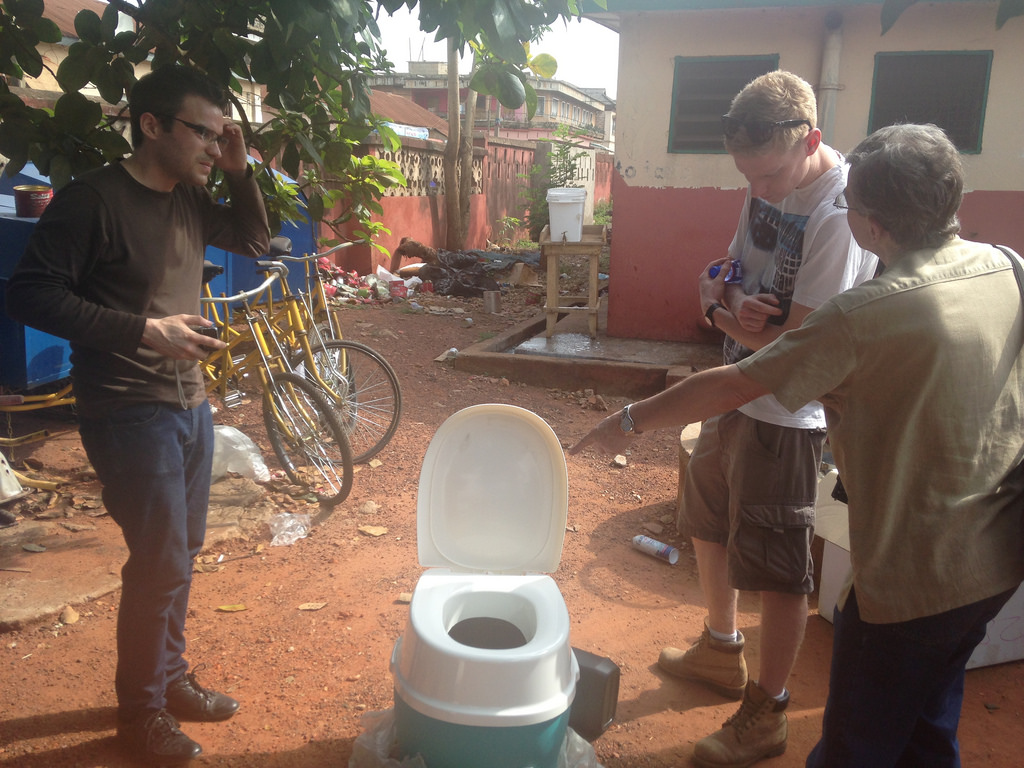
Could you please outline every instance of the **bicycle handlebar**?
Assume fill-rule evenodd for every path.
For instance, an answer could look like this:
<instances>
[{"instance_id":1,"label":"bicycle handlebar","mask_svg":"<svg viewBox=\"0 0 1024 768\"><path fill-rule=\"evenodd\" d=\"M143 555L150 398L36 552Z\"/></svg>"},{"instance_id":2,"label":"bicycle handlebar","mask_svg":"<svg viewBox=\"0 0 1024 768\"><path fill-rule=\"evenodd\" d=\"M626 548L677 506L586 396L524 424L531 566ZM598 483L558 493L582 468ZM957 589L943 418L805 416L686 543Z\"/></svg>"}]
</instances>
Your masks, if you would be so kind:
<instances>
[{"instance_id":1,"label":"bicycle handlebar","mask_svg":"<svg viewBox=\"0 0 1024 768\"><path fill-rule=\"evenodd\" d=\"M202 303L220 303L224 304L235 302L245 301L266 291L275 281L287 276L289 270L283 263L276 261L258 262L261 267L265 267L268 272L266 279L256 288L226 297L200 297Z\"/></svg>"},{"instance_id":2,"label":"bicycle handlebar","mask_svg":"<svg viewBox=\"0 0 1024 768\"><path fill-rule=\"evenodd\" d=\"M320 258L329 256L345 248L364 243L368 241L360 240L341 243L325 251L301 256L293 256L289 255L279 256L278 259L282 261L301 262L307 262L317 260Z\"/></svg>"}]
</instances>

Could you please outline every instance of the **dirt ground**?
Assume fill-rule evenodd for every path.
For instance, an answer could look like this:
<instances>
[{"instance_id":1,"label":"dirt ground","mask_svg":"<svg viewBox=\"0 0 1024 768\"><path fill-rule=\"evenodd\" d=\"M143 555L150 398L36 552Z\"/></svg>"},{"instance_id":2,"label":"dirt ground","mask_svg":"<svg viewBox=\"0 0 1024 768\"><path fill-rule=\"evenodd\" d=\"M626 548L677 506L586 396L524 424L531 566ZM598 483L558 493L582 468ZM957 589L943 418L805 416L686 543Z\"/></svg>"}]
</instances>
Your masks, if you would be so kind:
<instances>
[{"instance_id":1,"label":"dirt ground","mask_svg":"<svg viewBox=\"0 0 1024 768\"><path fill-rule=\"evenodd\" d=\"M435 358L451 347L464 348L538 314L539 288L515 288L503 297L502 314L484 315L481 299L423 299L444 313L415 313L404 303L351 308L344 313L346 336L377 348L395 367L403 387L404 409L400 428L375 465L360 467L351 496L295 545L271 547L268 529L211 546L194 580L188 629L189 657L203 683L240 699L241 711L225 724L186 724L185 731L204 746L197 765L302 768L347 765L364 714L392 707L391 651L404 628L411 593L423 568L417 564L415 518L418 475L430 439L447 416L472 403L505 402L528 408L547 420L566 448L622 399L593 397L590 393L543 389L462 373ZM588 453L568 458L569 514L561 565L555 576L569 609L572 645L611 659L622 669L616 721L594 744L599 762L608 768L691 766L692 743L716 729L737 707L712 693L665 677L654 664L661 646L690 644L699 634L704 613L692 550L674 531L678 434L658 433L638 439L624 469L611 466L610 457ZM117 591L72 607L77 615L52 616L0 636L0 766L27 768L128 766L115 741L114 643ZM86 533L67 530L66 538L83 544L51 548L47 553L5 552L1 564L30 572L0 570L2 580L41 578L49 571L116 573L121 565L118 530L110 519L88 508L98 492L71 421L47 420L51 439L14 450L14 465L31 467L43 477L68 479L52 506L85 525ZM960 731L964 766L1019 766L1024 752L1024 662L970 671ZM802 652L791 680L788 753L762 764L776 768L800 767L818 737L827 684L832 627L817 614L814 595ZM682 548L682 557L675 567L632 549L629 541L649 524L663 526L656 537ZM217 421L240 428L256 440L273 469L256 398L250 406L217 413ZM748 661L757 673L757 599L744 595L739 625L748 638ZM282 511L318 511L272 487L266 490L269 502ZM21 435L34 424L20 416L5 428Z\"/></svg>"}]
</instances>

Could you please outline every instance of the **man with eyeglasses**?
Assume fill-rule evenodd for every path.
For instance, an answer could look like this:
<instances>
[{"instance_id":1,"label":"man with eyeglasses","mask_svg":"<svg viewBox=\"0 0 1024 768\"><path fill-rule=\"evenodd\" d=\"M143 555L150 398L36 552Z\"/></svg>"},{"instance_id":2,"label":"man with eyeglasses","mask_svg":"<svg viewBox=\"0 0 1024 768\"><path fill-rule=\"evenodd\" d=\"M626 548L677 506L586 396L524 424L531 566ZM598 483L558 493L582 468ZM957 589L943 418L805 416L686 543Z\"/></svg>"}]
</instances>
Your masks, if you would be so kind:
<instances>
[{"instance_id":1,"label":"man with eyeglasses","mask_svg":"<svg viewBox=\"0 0 1024 768\"><path fill-rule=\"evenodd\" d=\"M821 739L807 759L807 768L959 768L957 730L963 699L966 664L996 616L1024 579L1024 530L1021 503L1024 493L1024 369L1021 285L1013 278L1017 255L957 237L965 177L959 152L942 130L932 125L896 125L878 130L849 153L849 183L841 199L857 242L878 255L886 270L878 277L828 300L795 329L738 363L699 373L630 408L637 431L676 427L712 416L770 393L793 411L817 399L825 405L836 462L847 487L852 571L835 609L832 661ZM592 445L619 454L630 444L615 414L601 422L570 451ZM735 736L739 746L764 737L759 718L741 715L754 727ZM713 288L724 298L724 283Z\"/></svg>"},{"instance_id":2,"label":"man with eyeglasses","mask_svg":"<svg viewBox=\"0 0 1024 768\"><path fill-rule=\"evenodd\" d=\"M803 637L808 611L807 595L813 591L812 543L816 493L826 428L821 404L811 402L794 413L768 395L705 422L690 459L683 488L683 533L692 539L708 613L700 639L689 649L664 647L657 662L664 672L704 685L729 698L743 700L739 710L720 730L696 743L694 757L701 766L744 766L786 750L788 682ZM846 182L846 167L839 153L824 144L816 123L816 100L812 89L800 76L776 70L753 80L736 96L722 122L725 146L749 187L729 255L703 269L698 285L706 323L724 332L724 362L740 361L800 324L813 309L835 295L873 276L877 259L855 243L843 213L832 204ZM762 601L757 681L749 678L744 653L745 640L737 625L738 590L759 592Z\"/></svg>"},{"instance_id":3,"label":"man with eyeglasses","mask_svg":"<svg viewBox=\"0 0 1024 768\"><path fill-rule=\"evenodd\" d=\"M23 257L10 279L5 302L12 318L71 341L72 377L83 445L102 485L104 505L123 533L130 554L122 570L122 592L118 614L116 687L119 738L132 756L148 764L177 765L200 755L201 747L181 731L178 720L217 721L230 718L240 706L232 697L201 687L185 659L185 626L193 561L203 544L210 487L214 436L210 411L197 361L225 344L193 329L211 324L201 316L199 299L205 246L210 245L255 258L267 252L270 231L262 197L251 170L241 129L224 117L228 104L224 91L196 69L169 65L144 76L131 89L128 100L133 150L126 160L87 173L58 191L38 221ZM231 204L216 203L204 188L215 166L223 172L230 190Z\"/></svg>"}]
</instances>

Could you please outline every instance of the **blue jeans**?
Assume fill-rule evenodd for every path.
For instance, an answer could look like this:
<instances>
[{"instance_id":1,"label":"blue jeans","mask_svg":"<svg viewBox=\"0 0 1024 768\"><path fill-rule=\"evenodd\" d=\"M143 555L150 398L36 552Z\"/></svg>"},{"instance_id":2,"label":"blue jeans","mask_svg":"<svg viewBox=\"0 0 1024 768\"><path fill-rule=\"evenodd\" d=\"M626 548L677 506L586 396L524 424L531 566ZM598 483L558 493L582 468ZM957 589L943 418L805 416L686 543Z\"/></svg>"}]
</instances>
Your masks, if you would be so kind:
<instances>
[{"instance_id":1,"label":"blue jeans","mask_svg":"<svg viewBox=\"0 0 1024 768\"><path fill-rule=\"evenodd\" d=\"M851 591L842 611L835 610L833 654L821 739L806 761L807 768L957 768L960 764L957 730L962 704L966 663L975 647L985 638L986 626L1013 594L1014 590L940 614L899 623L869 624L860 619L855 593Z\"/></svg>"},{"instance_id":2,"label":"blue jeans","mask_svg":"<svg viewBox=\"0 0 1024 768\"><path fill-rule=\"evenodd\" d=\"M214 438L210 407L206 402L190 411L161 404L142 404L125 407L102 419L82 419L80 429L83 446L103 486L103 501L109 513L121 528L130 555L122 570L122 594L118 613L116 686L119 718L128 720L165 706L165 685L186 672L184 631L194 559L203 545L210 488Z\"/></svg>"}]
</instances>

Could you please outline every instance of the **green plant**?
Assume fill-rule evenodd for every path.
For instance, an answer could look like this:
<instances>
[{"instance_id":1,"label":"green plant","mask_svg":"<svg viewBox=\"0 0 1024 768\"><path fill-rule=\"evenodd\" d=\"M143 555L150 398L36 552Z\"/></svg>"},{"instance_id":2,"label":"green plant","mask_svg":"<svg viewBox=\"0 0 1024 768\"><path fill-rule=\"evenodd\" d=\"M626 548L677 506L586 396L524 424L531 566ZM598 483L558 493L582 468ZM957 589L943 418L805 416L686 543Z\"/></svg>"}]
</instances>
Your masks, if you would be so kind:
<instances>
[{"instance_id":1,"label":"green plant","mask_svg":"<svg viewBox=\"0 0 1024 768\"><path fill-rule=\"evenodd\" d=\"M513 216L504 216L497 220L497 231L496 242L499 246L512 247L512 237L523 224L522 220Z\"/></svg>"},{"instance_id":2,"label":"green plant","mask_svg":"<svg viewBox=\"0 0 1024 768\"><path fill-rule=\"evenodd\" d=\"M597 201L594 206L594 223L598 225L611 227L612 221L612 205L611 201L602 199Z\"/></svg>"}]
</instances>

